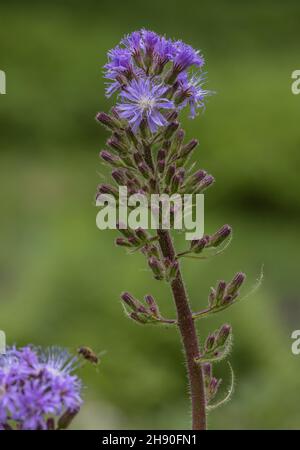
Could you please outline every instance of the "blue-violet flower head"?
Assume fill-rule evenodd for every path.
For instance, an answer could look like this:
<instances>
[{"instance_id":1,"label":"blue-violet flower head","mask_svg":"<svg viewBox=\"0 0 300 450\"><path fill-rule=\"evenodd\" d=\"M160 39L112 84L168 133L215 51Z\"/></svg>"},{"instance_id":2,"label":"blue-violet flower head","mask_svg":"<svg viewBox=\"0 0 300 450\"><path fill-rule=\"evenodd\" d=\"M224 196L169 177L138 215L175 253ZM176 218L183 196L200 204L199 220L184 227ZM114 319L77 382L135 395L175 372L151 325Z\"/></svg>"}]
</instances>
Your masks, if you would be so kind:
<instances>
[{"instance_id":1,"label":"blue-violet flower head","mask_svg":"<svg viewBox=\"0 0 300 450\"><path fill-rule=\"evenodd\" d=\"M164 97L167 87L161 85L157 85L148 79L139 78L141 79L134 80L127 86L126 90L123 90L120 95L122 102L118 104L116 108L119 115L128 121L133 131L136 132L143 119L145 119L151 132L154 133L158 127L163 126L167 124L167 120L161 112L160 109L170 109L174 108L173 102Z\"/></svg>"},{"instance_id":2,"label":"blue-violet flower head","mask_svg":"<svg viewBox=\"0 0 300 450\"><path fill-rule=\"evenodd\" d=\"M78 411L82 403L81 394L82 385L79 379L73 372L77 366L77 358L71 358L67 351L54 347L45 351L31 346L27 346L18 350L14 347L9 348L6 354L0 356L0 429L4 429L9 426L24 430L31 430L46 429L50 416L53 420L59 418L65 411L74 412Z\"/></svg>"}]
</instances>

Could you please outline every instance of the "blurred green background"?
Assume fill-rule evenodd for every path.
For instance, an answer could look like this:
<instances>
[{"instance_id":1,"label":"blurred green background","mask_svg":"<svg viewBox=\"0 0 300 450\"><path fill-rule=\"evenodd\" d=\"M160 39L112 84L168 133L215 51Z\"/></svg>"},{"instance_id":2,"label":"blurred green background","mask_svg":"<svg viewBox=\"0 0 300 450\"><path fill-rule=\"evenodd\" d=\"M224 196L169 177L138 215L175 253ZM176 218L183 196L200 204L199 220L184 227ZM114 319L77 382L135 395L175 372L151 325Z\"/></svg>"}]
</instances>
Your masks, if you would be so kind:
<instances>
[{"instance_id":1,"label":"blurred green background","mask_svg":"<svg viewBox=\"0 0 300 450\"><path fill-rule=\"evenodd\" d=\"M186 260L182 269L195 310L206 304L209 288L219 279L230 279L237 270L247 271L249 290L264 263L265 277L262 288L246 301L211 319L198 323L199 334L203 337L211 330L228 320L233 324L235 340L231 360L237 377L235 394L231 402L209 416L209 428L300 428L300 358L291 354L291 331L300 328L299 226L300 222L299 185L300 97L291 94L291 72L299 67L299 29L300 3L296 1L225 1L145 2L117 0L113 2L85 1L11 2L1 5L0 50L0 68L7 74L7 95L0 95L0 197L1 201L0 268L0 328L6 332L8 343L58 344L74 350L82 344L107 352L98 371L87 364L80 372L85 384L85 404L73 427L87 429L186 428L190 421L183 357L176 330L137 326L125 318L118 299L121 291L128 290L138 297L150 292L157 298L164 315L175 316L168 287L152 279L142 255L128 255L112 243L116 233L99 231L95 224L94 192L104 170L97 157L108 136L93 119L98 110L108 110L113 101L105 99L101 72L107 50L116 45L124 34L143 27L184 40L202 50L207 60L208 88L217 92L209 100L205 114L185 124L188 136L201 140L197 155L200 165L216 177L217 182L206 196L206 229L208 233L227 222L234 227L234 242L225 253L207 262ZM223 390L229 381L229 369L225 362L215 367L216 374L224 377ZM178 246L184 249L185 241L180 236Z\"/></svg>"}]
</instances>

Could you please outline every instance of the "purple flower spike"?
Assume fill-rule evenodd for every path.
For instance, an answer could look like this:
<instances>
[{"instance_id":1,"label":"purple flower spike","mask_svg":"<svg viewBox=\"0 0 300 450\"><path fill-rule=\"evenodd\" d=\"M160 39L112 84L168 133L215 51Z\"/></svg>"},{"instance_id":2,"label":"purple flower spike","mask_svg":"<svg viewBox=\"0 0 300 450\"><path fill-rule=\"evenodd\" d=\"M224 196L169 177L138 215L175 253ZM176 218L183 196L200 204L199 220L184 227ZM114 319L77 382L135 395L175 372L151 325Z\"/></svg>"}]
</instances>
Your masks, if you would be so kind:
<instances>
[{"instance_id":1,"label":"purple flower spike","mask_svg":"<svg viewBox=\"0 0 300 450\"><path fill-rule=\"evenodd\" d=\"M127 86L126 90L123 90L120 95L122 102L117 105L117 111L122 118L128 120L133 132L136 132L143 119L145 119L152 133L156 132L158 127L166 125L167 121L160 111L162 109L169 109L174 108L173 102L163 97L167 89L166 87L152 83L149 79L142 79L134 80Z\"/></svg>"}]
</instances>

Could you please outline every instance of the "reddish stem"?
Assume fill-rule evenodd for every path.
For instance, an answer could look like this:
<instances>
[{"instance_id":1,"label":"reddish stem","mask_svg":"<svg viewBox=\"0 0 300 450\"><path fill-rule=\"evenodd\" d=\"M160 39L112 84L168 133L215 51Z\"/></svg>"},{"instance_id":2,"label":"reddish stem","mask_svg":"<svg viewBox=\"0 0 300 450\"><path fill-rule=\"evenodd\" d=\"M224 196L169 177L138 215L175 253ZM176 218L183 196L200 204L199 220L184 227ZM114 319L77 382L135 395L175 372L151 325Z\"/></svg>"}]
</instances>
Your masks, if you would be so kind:
<instances>
[{"instance_id":1,"label":"reddish stem","mask_svg":"<svg viewBox=\"0 0 300 450\"><path fill-rule=\"evenodd\" d=\"M177 311L177 319L178 327L180 331L186 359L192 408L192 430L206 430L206 417L205 394L203 375L201 365L195 363L195 358L199 357L199 348L197 335L195 326L187 295L179 267L176 278L171 283L171 287ZM169 258L172 262L176 256L171 237L167 230L158 230L159 241L161 250L164 257Z\"/></svg>"}]
</instances>

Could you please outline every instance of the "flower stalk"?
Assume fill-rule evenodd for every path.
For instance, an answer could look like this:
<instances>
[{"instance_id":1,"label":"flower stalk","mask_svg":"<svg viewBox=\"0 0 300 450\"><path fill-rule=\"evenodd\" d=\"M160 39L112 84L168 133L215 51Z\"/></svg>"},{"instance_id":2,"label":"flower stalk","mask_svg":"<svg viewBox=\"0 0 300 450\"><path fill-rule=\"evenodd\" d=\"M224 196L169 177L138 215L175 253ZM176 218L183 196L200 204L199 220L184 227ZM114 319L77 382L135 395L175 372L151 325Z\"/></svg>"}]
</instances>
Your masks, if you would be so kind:
<instances>
[{"instance_id":1,"label":"flower stalk","mask_svg":"<svg viewBox=\"0 0 300 450\"><path fill-rule=\"evenodd\" d=\"M203 89L203 72L204 59L200 53L181 41L173 41L151 31L140 30L125 37L118 46L108 52L108 62L104 68L107 81L106 96L117 94L117 104L112 109L110 114L98 113L96 119L113 134L107 142L109 150L103 150L100 155L105 164L112 170L112 178L117 187L104 184L98 187L97 197L103 193L116 197L116 189L123 184L130 194L141 194L149 200L152 194L165 195L201 194L215 182L214 177L201 169L193 172L194 164L190 164L190 159L198 144L196 138L185 143L185 133L180 124L180 111L189 108L191 118L195 118L198 110L204 108L204 102L210 91ZM192 310L182 276L180 265L180 258L206 259L224 251L230 241L232 231L230 225L225 225L211 235L205 235L191 242L189 248L179 253L175 251L170 230L164 227L163 207L159 205L159 224L155 235L141 228L117 227L123 236L116 239L116 245L127 248L129 252L141 251L147 260L147 264L155 279L169 283L177 313L176 319L165 318L161 313L156 301L149 293L142 302L126 292L120 297L127 316L140 325L146 324L176 326L180 333L186 361L189 388L192 410L192 430L206 430L206 412L226 402L234 389L229 389L227 397L212 406L211 401L216 397L221 380L212 375L212 363L226 357L230 351L232 330L228 323L222 326L201 344L197 335L196 320L226 309L236 302L240 288L246 277L240 271L229 284L221 280L215 288L211 288L208 298L208 307L198 312ZM170 212L174 229L176 210L172 208Z\"/></svg>"}]
</instances>

